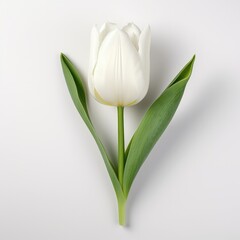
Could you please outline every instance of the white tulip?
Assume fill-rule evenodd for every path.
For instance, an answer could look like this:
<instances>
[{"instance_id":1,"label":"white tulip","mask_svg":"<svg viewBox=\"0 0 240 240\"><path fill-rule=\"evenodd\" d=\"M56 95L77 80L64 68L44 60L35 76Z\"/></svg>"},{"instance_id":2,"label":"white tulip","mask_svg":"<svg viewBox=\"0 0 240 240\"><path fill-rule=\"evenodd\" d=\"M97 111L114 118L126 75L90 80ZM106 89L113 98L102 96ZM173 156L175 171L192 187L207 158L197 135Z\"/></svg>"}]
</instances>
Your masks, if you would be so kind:
<instances>
[{"instance_id":1,"label":"white tulip","mask_svg":"<svg viewBox=\"0 0 240 240\"><path fill-rule=\"evenodd\" d=\"M150 26L147 27L141 32L137 26L131 23L130 23L121 29L118 28L116 24L110 23L105 23L99 31L96 26L93 27L91 35L90 61L89 74L89 88L91 93L97 101L107 105L118 106L131 106L141 101L145 96L148 90L150 74L150 45L151 37Z\"/></svg>"}]
</instances>

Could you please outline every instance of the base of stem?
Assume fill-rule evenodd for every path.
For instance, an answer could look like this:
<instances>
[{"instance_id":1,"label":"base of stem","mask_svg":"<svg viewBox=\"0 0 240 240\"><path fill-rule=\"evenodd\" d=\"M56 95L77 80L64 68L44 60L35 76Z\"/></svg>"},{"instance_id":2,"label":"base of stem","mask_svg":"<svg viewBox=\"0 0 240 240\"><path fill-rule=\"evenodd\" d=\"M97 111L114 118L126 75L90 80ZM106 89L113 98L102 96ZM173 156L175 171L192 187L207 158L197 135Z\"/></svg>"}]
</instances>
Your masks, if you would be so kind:
<instances>
[{"instance_id":1,"label":"base of stem","mask_svg":"<svg viewBox=\"0 0 240 240\"><path fill-rule=\"evenodd\" d=\"M119 219L119 223L122 227L123 226L126 224L126 201L118 201L118 209Z\"/></svg>"}]
</instances>

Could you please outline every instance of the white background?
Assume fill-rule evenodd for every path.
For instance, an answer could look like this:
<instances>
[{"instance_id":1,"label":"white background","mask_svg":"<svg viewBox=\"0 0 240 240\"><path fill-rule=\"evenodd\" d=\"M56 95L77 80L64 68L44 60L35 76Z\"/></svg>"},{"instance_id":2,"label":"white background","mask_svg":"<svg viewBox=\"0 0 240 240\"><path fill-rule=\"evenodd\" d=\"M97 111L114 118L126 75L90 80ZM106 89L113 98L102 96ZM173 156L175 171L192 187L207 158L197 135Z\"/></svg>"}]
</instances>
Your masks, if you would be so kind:
<instances>
[{"instance_id":1,"label":"white background","mask_svg":"<svg viewBox=\"0 0 240 240\"><path fill-rule=\"evenodd\" d=\"M178 239L231 240L240 239L240 159L239 155L240 117L240 81L239 76L240 56L240 2L236 0L168 1L146 0L141 1L79 0L43 0L39 1L27 0L0 0L0 240L26 240L129 239L135 240L150 239L174 240ZM75 108L68 92L62 72L59 59L60 52L64 52L78 67L86 82L89 52L89 37L91 28L96 22L99 26L106 21L118 22L120 26L133 21L142 28L149 23L152 31L151 66L151 85L147 96L143 102L126 110L126 142L130 138L147 108L191 57L195 52L197 56L193 74L179 108L171 124L155 147L136 178L128 201L128 225L125 229L117 225L117 207L113 189L102 159L95 143ZM91 115L98 132L112 157L116 157L116 108L101 105L89 96L89 104Z\"/></svg>"}]
</instances>

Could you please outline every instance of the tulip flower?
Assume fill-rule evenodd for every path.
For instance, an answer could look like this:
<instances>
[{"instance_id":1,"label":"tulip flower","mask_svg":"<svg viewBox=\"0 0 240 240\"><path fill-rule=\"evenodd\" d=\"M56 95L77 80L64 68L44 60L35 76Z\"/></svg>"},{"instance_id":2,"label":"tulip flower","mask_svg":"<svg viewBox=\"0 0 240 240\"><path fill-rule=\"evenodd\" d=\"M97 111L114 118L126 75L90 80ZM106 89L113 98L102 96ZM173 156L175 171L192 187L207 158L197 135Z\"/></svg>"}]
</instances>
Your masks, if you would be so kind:
<instances>
[{"instance_id":1,"label":"tulip flower","mask_svg":"<svg viewBox=\"0 0 240 240\"><path fill-rule=\"evenodd\" d=\"M127 148L125 148L124 133L124 107L133 105L141 101L147 93L149 85L150 53L150 29L148 26L141 32L137 26L131 23L121 29L115 24L109 23L105 23L100 30L93 26L91 37L90 62L88 80L89 90L96 100L103 104L117 107L118 123L118 162L116 167L114 162L108 155L105 147L99 137L89 114L83 82L74 64L63 54L61 54L61 60L63 71L70 94L75 105L78 111L93 137L100 151L115 191L118 205L119 221L119 225L125 225L125 217L127 198L133 182L139 170L159 138L167 127L176 111L181 100L185 89L192 72L195 56L191 59L149 108L144 115L138 127L132 137Z\"/></svg>"},{"instance_id":2,"label":"tulip flower","mask_svg":"<svg viewBox=\"0 0 240 240\"><path fill-rule=\"evenodd\" d=\"M93 27L91 35L90 61L89 74L89 90L96 100L103 104L115 106L131 106L141 101L145 96L148 90L149 85L150 53L150 45L151 37L150 26L147 27L141 32L137 26L132 23L130 23L121 29L115 24L111 23L105 23L99 31L96 26Z\"/></svg>"}]
</instances>

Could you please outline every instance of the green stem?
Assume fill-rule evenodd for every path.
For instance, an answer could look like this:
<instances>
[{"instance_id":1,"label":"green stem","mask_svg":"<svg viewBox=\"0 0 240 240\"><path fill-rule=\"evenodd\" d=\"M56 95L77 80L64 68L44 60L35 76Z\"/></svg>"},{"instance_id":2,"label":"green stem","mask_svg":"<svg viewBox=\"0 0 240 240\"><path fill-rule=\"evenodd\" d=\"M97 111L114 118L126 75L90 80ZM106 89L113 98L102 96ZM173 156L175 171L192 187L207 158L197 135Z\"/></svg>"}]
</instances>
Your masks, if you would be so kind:
<instances>
[{"instance_id":1,"label":"green stem","mask_svg":"<svg viewBox=\"0 0 240 240\"><path fill-rule=\"evenodd\" d=\"M124 144L124 108L120 106L117 107L118 117L118 175L119 181L122 187L123 184L123 180L124 164L124 153L125 149Z\"/></svg>"},{"instance_id":2,"label":"green stem","mask_svg":"<svg viewBox=\"0 0 240 240\"><path fill-rule=\"evenodd\" d=\"M119 224L123 226L126 224L126 201L125 199L121 201L119 199L118 204L119 221Z\"/></svg>"}]
</instances>

